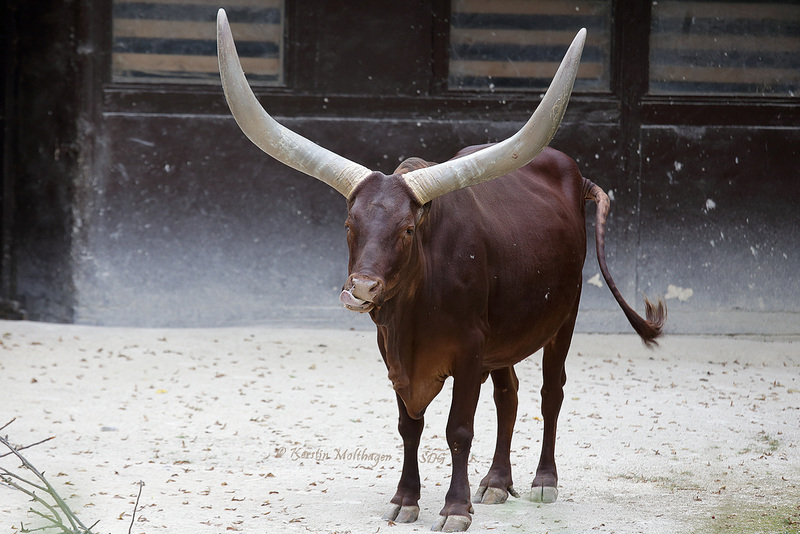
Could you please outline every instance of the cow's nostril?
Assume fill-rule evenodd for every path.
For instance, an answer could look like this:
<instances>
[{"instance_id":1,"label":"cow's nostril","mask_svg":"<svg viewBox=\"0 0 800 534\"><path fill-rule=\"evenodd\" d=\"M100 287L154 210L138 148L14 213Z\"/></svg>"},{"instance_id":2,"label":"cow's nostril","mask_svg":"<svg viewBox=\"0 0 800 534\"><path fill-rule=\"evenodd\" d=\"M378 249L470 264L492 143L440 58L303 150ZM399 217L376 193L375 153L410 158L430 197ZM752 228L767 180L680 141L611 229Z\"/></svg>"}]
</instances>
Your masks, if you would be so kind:
<instances>
[{"instance_id":1,"label":"cow's nostril","mask_svg":"<svg viewBox=\"0 0 800 534\"><path fill-rule=\"evenodd\" d=\"M379 295L382 284L377 280L354 278L352 280L352 287L351 294L358 298L367 301L372 301L377 293Z\"/></svg>"}]
</instances>

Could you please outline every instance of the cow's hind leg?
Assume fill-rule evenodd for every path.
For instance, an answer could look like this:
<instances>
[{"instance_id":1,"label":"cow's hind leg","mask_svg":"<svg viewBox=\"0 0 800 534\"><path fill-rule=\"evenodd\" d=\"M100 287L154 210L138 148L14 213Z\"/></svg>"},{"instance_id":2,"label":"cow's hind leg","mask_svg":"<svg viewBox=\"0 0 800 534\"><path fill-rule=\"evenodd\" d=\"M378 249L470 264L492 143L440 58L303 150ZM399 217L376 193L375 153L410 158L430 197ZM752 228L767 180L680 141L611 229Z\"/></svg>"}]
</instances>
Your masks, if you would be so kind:
<instances>
[{"instance_id":1,"label":"cow's hind leg","mask_svg":"<svg viewBox=\"0 0 800 534\"><path fill-rule=\"evenodd\" d=\"M477 503L490 504L499 504L505 502L510 494L519 497L513 488L510 459L510 449L517 412L519 382L512 366L492 371L491 375L494 388L494 399L497 412L498 426L496 447L492 465L488 473L481 481L473 500Z\"/></svg>"},{"instance_id":2,"label":"cow's hind leg","mask_svg":"<svg viewBox=\"0 0 800 534\"><path fill-rule=\"evenodd\" d=\"M398 429L403 441L404 449L404 459L402 472L396 493L392 499L389 509L383 514L383 519L403 523L410 523L416 521L419 515L420 479L418 460L418 450L424 423L424 418L416 420L409 416L404 403L401 398L397 396L399 415Z\"/></svg>"},{"instance_id":3,"label":"cow's hind leg","mask_svg":"<svg viewBox=\"0 0 800 534\"><path fill-rule=\"evenodd\" d=\"M531 499L535 502L551 503L556 501L558 494L557 484L558 478L555 460L555 448L557 421L564 396L563 387L566 381L565 364L566 357L570 346L577 313L577 302L574 311L561 327L554 337L545 345L543 353L543 386L541 391L542 401L542 412L544 424L542 449L539 464L532 486Z\"/></svg>"}]
</instances>

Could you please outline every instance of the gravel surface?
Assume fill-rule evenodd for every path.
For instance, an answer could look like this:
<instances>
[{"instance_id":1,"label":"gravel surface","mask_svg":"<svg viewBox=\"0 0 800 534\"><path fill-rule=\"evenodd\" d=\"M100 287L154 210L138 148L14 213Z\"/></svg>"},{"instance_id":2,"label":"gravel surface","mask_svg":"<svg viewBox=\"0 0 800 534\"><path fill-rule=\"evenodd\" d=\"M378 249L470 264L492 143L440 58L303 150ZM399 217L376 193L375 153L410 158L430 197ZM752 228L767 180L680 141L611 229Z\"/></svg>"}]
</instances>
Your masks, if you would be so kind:
<instances>
[{"instance_id":1,"label":"gravel surface","mask_svg":"<svg viewBox=\"0 0 800 534\"><path fill-rule=\"evenodd\" d=\"M128 533L141 480L144 484L131 533L316 532L360 533L428 531L443 504L451 469L444 433L450 396L447 386L428 410L420 455L423 484L420 518L415 524L395 524L380 519L396 487L403 464L394 396L371 332L251 328L166 330L105 328L0 321L0 426L16 417L1 433L20 446L51 436L55 439L23 451L29 461L43 472L87 525L99 520L94 533ZM546 506L525 499L538 461L542 426L539 408L541 369L538 353L516 367L521 381L520 404L512 455L515 485L523 495L502 505L476 505L470 532L630 533L723 532L800 532L800 338L667 337L656 350L646 350L635 336L576 335L567 363L568 378L558 431L559 501ZM469 472L473 490L489 468L495 440L495 417L489 380L480 400ZM23 494L0 486L0 533L41 526ZM6 456L0 466L19 472L19 463Z\"/></svg>"}]
</instances>

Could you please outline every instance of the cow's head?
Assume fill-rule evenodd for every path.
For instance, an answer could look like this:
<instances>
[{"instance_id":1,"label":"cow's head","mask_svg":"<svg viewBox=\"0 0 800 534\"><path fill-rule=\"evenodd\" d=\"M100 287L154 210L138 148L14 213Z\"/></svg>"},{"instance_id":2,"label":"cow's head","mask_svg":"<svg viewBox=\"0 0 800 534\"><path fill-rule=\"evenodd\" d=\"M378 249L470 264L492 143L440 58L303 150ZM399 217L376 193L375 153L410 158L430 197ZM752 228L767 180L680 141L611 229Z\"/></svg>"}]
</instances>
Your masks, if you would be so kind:
<instances>
[{"instance_id":1,"label":"cow's head","mask_svg":"<svg viewBox=\"0 0 800 534\"><path fill-rule=\"evenodd\" d=\"M349 276L340 298L349 309L361 312L371 311L393 296L415 254L418 243L417 230L424 217L429 202L443 194L502 176L527 164L547 145L555 134L565 111L576 75L586 35L585 28L579 31L566 54L548 90L527 123L514 135L504 141L460 158L430 166L414 164L403 166L390 176L375 172L319 146L279 124L263 109L246 81L236 50L226 14L220 8L217 21L219 67L226 98L237 123L248 138L266 153L287 165L324 182L340 192L348 201L348 218Z\"/></svg>"},{"instance_id":2,"label":"cow's head","mask_svg":"<svg viewBox=\"0 0 800 534\"><path fill-rule=\"evenodd\" d=\"M416 161L426 165L420 160L407 160L392 174L387 176L379 172L372 173L359 184L348 202L348 216L346 221L347 241L349 253L348 278L343 287L340 299L349 310L367 312L379 307L387 300L394 296L401 287L408 287L417 277L420 241L423 229L422 224L430 204L421 204L402 177Z\"/></svg>"}]
</instances>

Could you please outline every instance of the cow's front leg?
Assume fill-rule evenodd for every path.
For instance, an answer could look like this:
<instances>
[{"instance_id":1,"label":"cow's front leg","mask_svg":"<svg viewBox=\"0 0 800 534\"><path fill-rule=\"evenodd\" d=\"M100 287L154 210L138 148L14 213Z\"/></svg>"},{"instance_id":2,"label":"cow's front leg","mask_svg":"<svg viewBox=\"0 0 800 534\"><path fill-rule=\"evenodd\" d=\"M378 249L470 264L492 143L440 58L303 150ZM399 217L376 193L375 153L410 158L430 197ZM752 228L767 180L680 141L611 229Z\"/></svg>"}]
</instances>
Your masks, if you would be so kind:
<instances>
[{"instance_id":1,"label":"cow's front leg","mask_svg":"<svg viewBox=\"0 0 800 534\"><path fill-rule=\"evenodd\" d=\"M418 451L421 435L424 425L424 418L416 420L411 418L402 399L397 395L399 414L398 429L403 441L404 449L404 459L402 472L396 493L390 502L390 506L383 516L383 519L403 523L410 523L416 521L419 515L420 479L418 460Z\"/></svg>"},{"instance_id":2,"label":"cow's front leg","mask_svg":"<svg viewBox=\"0 0 800 534\"><path fill-rule=\"evenodd\" d=\"M440 517L431 529L435 531L454 532L465 531L471 524L471 514L473 510L470 499L470 491L467 470L468 461L473 435L474 416L480 391L480 368L471 368L454 374L453 397L446 433L452 459L452 474L450 487L446 495L444 508L440 511Z\"/></svg>"},{"instance_id":3,"label":"cow's front leg","mask_svg":"<svg viewBox=\"0 0 800 534\"><path fill-rule=\"evenodd\" d=\"M493 460L490 470L481 482L474 498L474 502L486 504L499 504L505 502L510 494L519 497L513 488L510 459L510 451L517 410L519 381L512 366L492 371L491 375L494 388L494 399L497 413L498 425L496 446Z\"/></svg>"}]
</instances>

